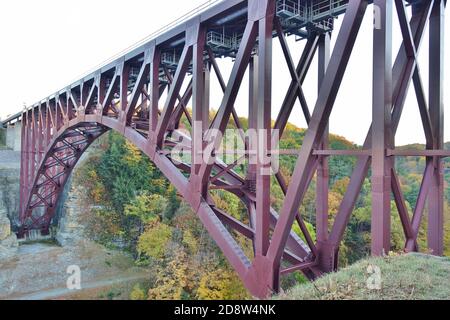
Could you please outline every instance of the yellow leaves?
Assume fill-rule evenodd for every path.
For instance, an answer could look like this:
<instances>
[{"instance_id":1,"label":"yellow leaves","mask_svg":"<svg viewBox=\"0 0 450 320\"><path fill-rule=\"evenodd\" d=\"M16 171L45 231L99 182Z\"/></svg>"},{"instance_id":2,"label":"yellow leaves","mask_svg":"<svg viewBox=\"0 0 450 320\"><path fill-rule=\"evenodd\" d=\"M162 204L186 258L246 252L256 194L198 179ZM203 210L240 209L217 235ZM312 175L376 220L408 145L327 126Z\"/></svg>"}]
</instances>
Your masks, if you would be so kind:
<instances>
[{"instance_id":1,"label":"yellow leaves","mask_svg":"<svg viewBox=\"0 0 450 320\"><path fill-rule=\"evenodd\" d=\"M211 196L214 201L216 207L222 210L227 211L228 211L228 205L226 201L215 192L213 192L212 191Z\"/></svg>"},{"instance_id":2,"label":"yellow leaves","mask_svg":"<svg viewBox=\"0 0 450 320\"><path fill-rule=\"evenodd\" d=\"M148 292L148 299L153 300L166 300L203 299L244 299L249 298L246 290L237 276L233 271L225 267L220 267L215 263L211 264L202 258L200 261L196 255L182 247L172 244L165 256L164 263L158 265L155 285ZM183 238L183 242L190 242L190 237L189 232L185 232ZM195 237L191 239L195 244ZM195 251L195 248L190 249Z\"/></svg>"},{"instance_id":3,"label":"yellow leaves","mask_svg":"<svg viewBox=\"0 0 450 320\"><path fill-rule=\"evenodd\" d=\"M190 273L193 270L190 270L186 253L182 250L176 250L171 260L170 260L165 268L160 268L158 272L158 277L157 286L148 291L148 300L181 300L184 294L192 289L189 284L192 277Z\"/></svg>"},{"instance_id":4,"label":"yellow leaves","mask_svg":"<svg viewBox=\"0 0 450 320\"><path fill-rule=\"evenodd\" d=\"M125 148L126 152L124 156L124 160L127 164L131 165L135 165L139 163L142 159L142 154L141 152L135 145L128 141L125 141Z\"/></svg>"},{"instance_id":5,"label":"yellow leaves","mask_svg":"<svg viewBox=\"0 0 450 320\"><path fill-rule=\"evenodd\" d=\"M283 166L280 167L280 172L287 186L289 186L291 178L292 172L287 167Z\"/></svg>"},{"instance_id":6,"label":"yellow leaves","mask_svg":"<svg viewBox=\"0 0 450 320\"><path fill-rule=\"evenodd\" d=\"M190 253L194 253L193 254L197 253L199 244L197 239L195 237L190 230L185 230L183 233L183 239L182 241L185 246L189 249Z\"/></svg>"},{"instance_id":7,"label":"yellow leaves","mask_svg":"<svg viewBox=\"0 0 450 320\"><path fill-rule=\"evenodd\" d=\"M205 274L200 281L200 286L197 291L197 295L200 300L224 300L224 294L223 292L226 285L226 276L222 270L219 270L209 274Z\"/></svg>"},{"instance_id":8,"label":"yellow leaves","mask_svg":"<svg viewBox=\"0 0 450 320\"><path fill-rule=\"evenodd\" d=\"M150 182L155 189L163 190L167 189L167 180L163 179L152 179L151 182Z\"/></svg>"},{"instance_id":9,"label":"yellow leaves","mask_svg":"<svg viewBox=\"0 0 450 320\"><path fill-rule=\"evenodd\" d=\"M157 223L146 230L139 238L137 248L139 254L144 254L148 256L156 259L160 259L164 257L165 250L168 243L171 239L172 235L172 228L166 225L161 223Z\"/></svg>"},{"instance_id":10,"label":"yellow leaves","mask_svg":"<svg viewBox=\"0 0 450 320\"><path fill-rule=\"evenodd\" d=\"M330 191L329 194L329 217L335 217L338 211L342 201L343 195L339 193L332 191Z\"/></svg>"},{"instance_id":11,"label":"yellow leaves","mask_svg":"<svg viewBox=\"0 0 450 320\"><path fill-rule=\"evenodd\" d=\"M106 194L105 189L98 176L98 175L94 168L87 170L86 175L86 187L90 196L94 202L95 203L101 203L104 198L105 192Z\"/></svg>"},{"instance_id":12,"label":"yellow leaves","mask_svg":"<svg viewBox=\"0 0 450 320\"><path fill-rule=\"evenodd\" d=\"M306 227L308 231L314 242L316 239L316 233L315 229L313 225L305 221L305 222ZM306 240L298 224L294 222L292 230L299 236L306 242Z\"/></svg>"},{"instance_id":13,"label":"yellow leaves","mask_svg":"<svg viewBox=\"0 0 450 320\"><path fill-rule=\"evenodd\" d=\"M96 171L92 169L88 171L87 174L88 178L93 180L97 180L98 179L98 175Z\"/></svg>"},{"instance_id":14,"label":"yellow leaves","mask_svg":"<svg viewBox=\"0 0 450 320\"><path fill-rule=\"evenodd\" d=\"M178 286L178 285L175 280L173 280L169 279L158 287L150 289L148 292L148 299L151 300L181 300L181 299L183 292L182 288Z\"/></svg>"},{"instance_id":15,"label":"yellow leaves","mask_svg":"<svg viewBox=\"0 0 450 320\"><path fill-rule=\"evenodd\" d=\"M133 288L131 293L130 294L130 299L133 300L146 300L147 298L146 292L142 289L140 285L135 285Z\"/></svg>"},{"instance_id":16,"label":"yellow leaves","mask_svg":"<svg viewBox=\"0 0 450 320\"><path fill-rule=\"evenodd\" d=\"M332 191L337 193L341 195L344 195L347 189L350 182L350 178L349 177L345 177L337 181L336 182L332 188Z\"/></svg>"},{"instance_id":17,"label":"yellow leaves","mask_svg":"<svg viewBox=\"0 0 450 320\"><path fill-rule=\"evenodd\" d=\"M161 216L167 206L167 200L163 196L156 194L152 194L144 193L135 197L130 204L125 205L124 210L125 215L130 216L135 216L140 218L143 223L147 224L152 222L156 222L161 220Z\"/></svg>"},{"instance_id":18,"label":"yellow leaves","mask_svg":"<svg viewBox=\"0 0 450 320\"><path fill-rule=\"evenodd\" d=\"M228 192L224 192L220 190L216 190L215 192L211 192L211 196L214 201L216 207L230 214L234 217L238 219L240 219L241 215L240 200L234 195Z\"/></svg>"},{"instance_id":19,"label":"yellow leaves","mask_svg":"<svg viewBox=\"0 0 450 320\"><path fill-rule=\"evenodd\" d=\"M205 273L200 280L200 284L197 293L197 298L201 300L240 300L249 298L246 290L235 273L229 270L219 269L209 273Z\"/></svg>"}]
</instances>

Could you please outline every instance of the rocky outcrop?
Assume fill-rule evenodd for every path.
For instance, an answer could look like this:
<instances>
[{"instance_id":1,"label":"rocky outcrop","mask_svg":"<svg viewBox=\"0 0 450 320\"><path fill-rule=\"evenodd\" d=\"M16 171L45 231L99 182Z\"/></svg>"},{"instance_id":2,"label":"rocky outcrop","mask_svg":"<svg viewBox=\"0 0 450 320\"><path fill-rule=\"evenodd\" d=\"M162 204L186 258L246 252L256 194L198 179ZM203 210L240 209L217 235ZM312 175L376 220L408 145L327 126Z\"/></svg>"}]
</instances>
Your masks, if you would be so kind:
<instances>
[{"instance_id":1,"label":"rocky outcrop","mask_svg":"<svg viewBox=\"0 0 450 320\"><path fill-rule=\"evenodd\" d=\"M10 222L6 215L6 211L4 212L0 212L0 241L5 239L10 236L11 233Z\"/></svg>"},{"instance_id":2,"label":"rocky outcrop","mask_svg":"<svg viewBox=\"0 0 450 320\"><path fill-rule=\"evenodd\" d=\"M17 240L15 234L11 232L11 226L17 226L19 222L19 218L20 172L20 152L8 150L0 150L0 257L13 254L17 249ZM58 225L55 238L62 246L70 246L79 244L83 239L83 226L80 222L80 215L85 208L80 196L80 189L73 186L70 179L65 188L58 205L56 222L58 220ZM82 160L87 156L83 155Z\"/></svg>"},{"instance_id":3,"label":"rocky outcrop","mask_svg":"<svg viewBox=\"0 0 450 320\"><path fill-rule=\"evenodd\" d=\"M0 150L6 148L6 129L2 127L0 127Z\"/></svg>"},{"instance_id":4,"label":"rocky outcrop","mask_svg":"<svg viewBox=\"0 0 450 320\"><path fill-rule=\"evenodd\" d=\"M0 259L8 258L16 254L18 249L18 243L17 238L15 234L11 232L11 224L9 219L7 216L6 211L1 202L0 203Z\"/></svg>"},{"instance_id":5,"label":"rocky outcrop","mask_svg":"<svg viewBox=\"0 0 450 320\"><path fill-rule=\"evenodd\" d=\"M7 215L13 223L18 220L20 188L20 152L17 152L9 150L0 150L0 203L4 210L6 210Z\"/></svg>"},{"instance_id":6,"label":"rocky outcrop","mask_svg":"<svg viewBox=\"0 0 450 320\"><path fill-rule=\"evenodd\" d=\"M82 197L80 188L76 187L70 182L67 185L67 192L64 192L62 201L63 205L61 209L58 230L55 238L61 246L72 246L77 245L83 242L85 238L84 233L84 227L81 221L81 216L83 208L81 201Z\"/></svg>"},{"instance_id":7,"label":"rocky outcrop","mask_svg":"<svg viewBox=\"0 0 450 320\"><path fill-rule=\"evenodd\" d=\"M0 153L0 259L9 257L15 254L18 249L18 243L16 235L11 230L11 220L15 220L18 216L19 194L20 168L20 153L7 150L1 150Z\"/></svg>"}]
</instances>

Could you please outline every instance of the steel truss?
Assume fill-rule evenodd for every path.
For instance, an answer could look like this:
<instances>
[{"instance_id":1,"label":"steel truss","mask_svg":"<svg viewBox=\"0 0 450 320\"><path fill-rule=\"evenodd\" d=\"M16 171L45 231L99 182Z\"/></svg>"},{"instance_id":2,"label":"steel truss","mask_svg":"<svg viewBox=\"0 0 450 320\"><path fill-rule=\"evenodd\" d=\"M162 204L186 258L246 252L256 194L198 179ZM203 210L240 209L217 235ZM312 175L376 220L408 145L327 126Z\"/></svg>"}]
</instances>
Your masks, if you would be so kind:
<instances>
[{"instance_id":1,"label":"steel truss","mask_svg":"<svg viewBox=\"0 0 450 320\"><path fill-rule=\"evenodd\" d=\"M20 214L22 225L21 236L29 230L38 229L47 232L55 213L55 207L66 181L80 157L93 141L110 129L120 133L141 149L173 184L185 201L189 203L253 296L264 297L280 290L280 276L301 270L310 280L336 269L340 244L364 180L372 168L372 251L374 255L381 255L390 251L390 200L393 193L405 234L407 251L418 251L417 238L426 203L429 207L428 240L429 249L438 256L443 253L443 158L450 156L443 148L443 44L445 0L412 2L412 18L408 21L404 1L374 0L380 20L374 31L373 86L373 121L362 150L329 150L328 141L329 118L369 1L361 0L348 1L334 50L330 49L331 32L308 32L303 54L296 66L285 37L293 31L286 29L286 21L277 12L277 0L228 0L217 5L27 110L22 115L21 203ZM208 133L207 128L224 132L231 120L236 128L243 129L233 105L247 69L250 78L249 99L249 128L268 129L267 142L274 128L284 132L297 99L300 103L308 127L301 149L285 153L298 158L291 178L276 173L276 180L285 194L282 210L278 213L270 205L271 178L260 173L271 164L259 163L247 166L245 177L235 171L237 163L225 164L218 159L210 163L175 162L169 152L179 144L175 138L184 118L188 123L201 122L201 126L190 127L192 137L188 145L193 159L204 151L206 140L214 145L212 153L220 147L221 139ZM395 149L395 136L411 81L415 90L427 143L426 151L400 151ZM328 217L328 156L356 156L358 160L335 220L331 222ZM420 156L426 158L426 167L414 212L408 211L394 163L395 156ZM275 36L279 41L292 79L274 126L271 122L272 43ZM235 59L229 81L225 81L216 59L224 53L219 46L208 46L208 40L218 27L226 27L229 16L233 34L242 34L240 43L233 55ZM317 179L316 227L317 241L312 240L299 209L313 176ZM240 220L215 206L211 191L219 189L239 197L247 209L248 216ZM417 57L427 23L430 30L430 73L429 96L427 100L421 78ZM316 54L319 62L318 98L313 109L309 107L302 90L305 78ZM223 89L223 99L214 119L210 122L209 81L214 73ZM397 9L403 41L392 68L392 24L394 3ZM253 243L253 256L247 256L237 240L237 234ZM304 241L291 229L295 222L300 226ZM247 152L255 141L244 140ZM192 113L187 107L191 101ZM161 102L164 91L167 97Z\"/></svg>"}]
</instances>

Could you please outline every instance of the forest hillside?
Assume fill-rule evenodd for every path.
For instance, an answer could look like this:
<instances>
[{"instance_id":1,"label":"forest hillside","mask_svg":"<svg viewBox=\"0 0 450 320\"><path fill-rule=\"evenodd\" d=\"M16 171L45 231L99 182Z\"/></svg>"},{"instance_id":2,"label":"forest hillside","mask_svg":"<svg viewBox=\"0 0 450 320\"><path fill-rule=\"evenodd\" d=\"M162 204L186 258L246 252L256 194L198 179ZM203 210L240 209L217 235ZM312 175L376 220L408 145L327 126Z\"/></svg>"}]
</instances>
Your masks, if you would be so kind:
<instances>
[{"instance_id":1,"label":"forest hillside","mask_svg":"<svg viewBox=\"0 0 450 320\"><path fill-rule=\"evenodd\" d=\"M89 237L104 246L129 252L134 256L136 264L151 271L151 278L143 285L137 286L132 294L132 299L241 299L250 298L238 278L189 206L179 197L176 191L154 165L133 145L116 133L110 132L99 139L89 153L89 158L76 170L73 184L82 186L84 201L88 207L83 214L83 220ZM366 179L340 249L340 266L345 267L367 257L370 251L371 197L370 181ZM337 211L356 161L356 157L330 157L330 180L329 215L332 222ZM423 158L400 158L396 164L404 193L410 209L414 208L425 164ZM238 199L226 192L217 191L213 196L217 206L238 218L245 219L245 209ZM313 237L315 226L315 183L314 179L302 206L301 211ZM299 149L306 131L289 124L281 142L281 149ZM399 217L394 202L392 202L392 252L401 252L405 242ZM450 256L450 170L450 163L446 162L446 226L445 241L446 255ZM330 135L330 149L356 149L360 147L339 136ZM288 178L294 167L296 157L282 156L280 162L283 175ZM283 200L281 189L274 182L270 201L274 208L279 210ZM282 287L291 288L306 281L299 273L283 278ZM419 246L426 249L426 214L424 228L419 232ZM242 244L251 252L252 248L242 240ZM424 148L419 145L407 147ZM245 126L247 119L241 119Z\"/></svg>"}]
</instances>

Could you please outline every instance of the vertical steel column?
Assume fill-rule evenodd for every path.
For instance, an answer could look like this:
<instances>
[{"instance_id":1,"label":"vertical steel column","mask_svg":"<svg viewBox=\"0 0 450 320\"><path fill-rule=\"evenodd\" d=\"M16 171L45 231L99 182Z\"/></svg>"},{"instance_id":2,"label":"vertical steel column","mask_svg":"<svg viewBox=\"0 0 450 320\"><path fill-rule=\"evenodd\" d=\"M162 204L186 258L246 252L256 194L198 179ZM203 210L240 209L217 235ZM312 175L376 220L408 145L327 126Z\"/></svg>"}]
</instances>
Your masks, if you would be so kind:
<instances>
[{"instance_id":1,"label":"vertical steel column","mask_svg":"<svg viewBox=\"0 0 450 320\"><path fill-rule=\"evenodd\" d=\"M39 127L38 125L39 131L39 155L37 163L38 167L43 159L44 159L45 155L45 151L48 144L46 138L47 140L47 121L49 117L48 109L50 108L50 102L48 99L45 104L39 106ZM40 192L44 197L46 196L45 191L46 190L44 187L44 193ZM56 114L56 109L55 111L55 116ZM39 166L38 169L39 171Z\"/></svg>"},{"instance_id":2,"label":"vertical steel column","mask_svg":"<svg viewBox=\"0 0 450 320\"><path fill-rule=\"evenodd\" d=\"M392 159L387 156L387 149L394 146L393 136L391 130L392 83L392 17L393 5L392 1L386 0L374 0L374 34L373 69L373 124L372 147L372 254L377 255L387 254L390 250L390 233L391 213L390 200Z\"/></svg>"},{"instance_id":3,"label":"vertical steel column","mask_svg":"<svg viewBox=\"0 0 450 320\"><path fill-rule=\"evenodd\" d=\"M444 0L435 0L430 17L429 40L430 38L429 53L429 111L433 134L433 149L444 149L444 102L443 98L444 70L444 13L445 5ZM443 162L440 157L433 158L433 172L432 185L430 189L428 207L429 205L428 234L428 246L431 252L436 255L443 255L444 211L444 185Z\"/></svg>"},{"instance_id":4,"label":"vertical steel column","mask_svg":"<svg viewBox=\"0 0 450 320\"><path fill-rule=\"evenodd\" d=\"M160 55L160 50L155 46L153 56L151 60L150 73L150 82L149 86L150 90L149 115L149 138L152 138L156 131L158 122L158 114L160 93L159 86L159 77Z\"/></svg>"},{"instance_id":5,"label":"vertical steel column","mask_svg":"<svg viewBox=\"0 0 450 320\"><path fill-rule=\"evenodd\" d=\"M47 147L51 142L52 140L51 134L52 136L51 119L51 114L50 105L47 105L46 112L45 134L45 143ZM51 193L51 188L52 187L48 186L44 188L43 196L46 197ZM51 168L52 169L45 169L47 175L52 176L52 170L55 170Z\"/></svg>"},{"instance_id":6,"label":"vertical steel column","mask_svg":"<svg viewBox=\"0 0 450 320\"><path fill-rule=\"evenodd\" d=\"M39 166L41 162L45 156L46 143L45 138L45 122L47 114L44 112L46 108L41 105L39 109L39 127L38 125L39 131L38 135L39 137L39 155L37 165Z\"/></svg>"},{"instance_id":7,"label":"vertical steel column","mask_svg":"<svg viewBox=\"0 0 450 320\"><path fill-rule=\"evenodd\" d=\"M204 106L205 94L204 53L206 38L205 28L201 25L199 20L194 26L190 27L186 33L186 38L195 38L192 40L193 52L193 77L192 81L193 89L193 111L192 158L191 174L194 176L198 174L203 155L204 143L203 145L205 131L209 125L209 110L205 113ZM196 187L202 188L201 193L206 194L205 185ZM180 103L184 103L181 100Z\"/></svg>"},{"instance_id":8,"label":"vertical steel column","mask_svg":"<svg viewBox=\"0 0 450 320\"><path fill-rule=\"evenodd\" d=\"M35 107L33 107L32 112L32 128L31 149L31 153L30 155L31 165L30 184L32 185L34 179L36 175L37 168L36 163L36 158L38 150L37 137L38 132L37 127L37 123L36 110L37 112L39 106L38 105Z\"/></svg>"},{"instance_id":9,"label":"vertical steel column","mask_svg":"<svg viewBox=\"0 0 450 320\"><path fill-rule=\"evenodd\" d=\"M24 199L28 199L31 191L32 185L32 166L33 162L32 157L32 150L33 146L32 141L33 134L32 136L33 108L27 111L27 134L26 155L26 159L25 168L26 172L25 177L25 183L24 187L25 197ZM24 208L24 214L23 218L25 219L25 215L28 210L28 206Z\"/></svg>"},{"instance_id":10,"label":"vertical steel column","mask_svg":"<svg viewBox=\"0 0 450 320\"><path fill-rule=\"evenodd\" d=\"M36 129L37 129L36 140L37 145L36 148L37 148L36 152L36 164L37 166L40 162L42 154L42 147L43 143L42 138L43 127L42 126L42 109L45 108L43 104L39 104L39 105L37 109L37 115L36 120L37 124Z\"/></svg>"},{"instance_id":11,"label":"vertical steel column","mask_svg":"<svg viewBox=\"0 0 450 320\"><path fill-rule=\"evenodd\" d=\"M126 114L124 114L127 109L128 103L128 87L130 72L130 68L131 70L130 64L125 61L121 64L120 81L120 101L119 120L122 117L126 116Z\"/></svg>"},{"instance_id":12,"label":"vertical steel column","mask_svg":"<svg viewBox=\"0 0 450 320\"><path fill-rule=\"evenodd\" d=\"M67 104L69 120L73 120L77 115L77 114L78 113L74 112L74 106L75 108L73 101L71 97L71 89L67 89L66 94Z\"/></svg>"},{"instance_id":13,"label":"vertical steel column","mask_svg":"<svg viewBox=\"0 0 450 320\"><path fill-rule=\"evenodd\" d=\"M51 123L49 106L47 104L47 106L45 109L46 114L45 121L45 128L44 137L45 145L48 146L51 140L51 130L50 125Z\"/></svg>"},{"instance_id":14,"label":"vertical steel column","mask_svg":"<svg viewBox=\"0 0 450 320\"><path fill-rule=\"evenodd\" d=\"M256 192L256 154L254 153L257 149L257 138L256 134L257 122L257 116L258 114L257 109L258 99L257 95L258 81L258 58L257 54L254 54L249 61L249 97L248 120L248 127L246 148L246 152L248 152L248 166L246 180L247 189L251 192ZM255 229L255 207L253 203L250 203L248 210L250 224L251 228ZM256 253L256 248L254 240L253 245L254 253Z\"/></svg>"},{"instance_id":15,"label":"vertical steel column","mask_svg":"<svg viewBox=\"0 0 450 320\"><path fill-rule=\"evenodd\" d=\"M258 65L258 93L257 120L257 131L258 139L257 150L256 195L256 219L255 238L256 256L266 256L269 245L270 219L270 187L271 177L269 173L271 170L271 162L267 161L271 146L272 133L271 128L271 111L272 99L271 95L272 87L272 45L274 10L274 1L267 1L267 8L264 8L266 14L259 20Z\"/></svg>"},{"instance_id":16,"label":"vertical steel column","mask_svg":"<svg viewBox=\"0 0 450 320\"><path fill-rule=\"evenodd\" d=\"M80 86L80 92L81 96L80 99L80 103L84 110L84 112L86 112L87 104L90 90L89 86L86 81L83 80L83 81ZM58 121L58 111L57 104L55 108L56 116L56 120ZM58 126L57 124L58 122L56 122L56 126Z\"/></svg>"},{"instance_id":17,"label":"vertical steel column","mask_svg":"<svg viewBox=\"0 0 450 320\"><path fill-rule=\"evenodd\" d=\"M21 141L21 154L20 177L20 190L19 213L19 219L21 223L26 209L26 197L27 197L25 189L27 184L27 180L28 170L27 166L28 136L28 132L29 132L28 128L27 111L24 111L22 115L22 121L21 126L22 124Z\"/></svg>"},{"instance_id":18,"label":"vertical steel column","mask_svg":"<svg viewBox=\"0 0 450 320\"><path fill-rule=\"evenodd\" d=\"M97 103L96 114L100 116L102 115L103 109L102 107L105 100L106 90L106 77L100 73L99 77L100 77L98 86L97 91L98 100ZM71 115L69 111L69 106L67 103L67 113L69 121L71 119Z\"/></svg>"},{"instance_id":19,"label":"vertical steel column","mask_svg":"<svg viewBox=\"0 0 450 320\"><path fill-rule=\"evenodd\" d=\"M207 147L207 143L204 139L205 134L209 128L210 122L210 103L211 87L210 83L211 77L211 65L210 61L207 61L202 64L203 66L203 75L202 77L203 81L202 85L203 89L201 117L202 121L201 120L202 126L201 130L202 138L202 158L205 148ZM204 58L203 53L205 49L206 39L206 29L201 28L200 33L200 38L198 43L194 46L194 50L202 50L202 62ZM189 95L187 95L185 101L180 103L188 104L189 99ZM196 173L200 172L201 162L200 165L195 169L197 169ZM206 195L207 186L204 186L204 191ZM186 112L188 115L188 112L184 106Z\"/></svg>"},{"instance_id":20,"label":"vertical steel column","mask_svg":"<svg viewBox=\"0 0 450 320\"><path fill-rule=\"evenodd\" d=\"M317 172L316 201L316 226L317 242L321 243L327 240L328 236L328 214L329 208L328 204L329 182L329 174L328 157L319 157ZM324 33L319 37L318 56L318 87L319 93L327 69L330 57L330 33ZM329 142L329 127L325 131L321 149L327 149Z\"/></svg>"},{"instance_id":21,"label":"vertical steel column","mask_svg":"<svg viewBox=\"0 0 450 320\"><path fill-rule=\"evenodd\" d=\"M142 91L140 95L142 103L141 105L141 109L138 115L140 120L143 121L147 120L148 118L148 109L149 111L148 104L148 100L146 96L148 95L148 84L144 84ZM149 68L150 70L150 65Z\"/></svg>"},{"instance_id":22,"label":"vertical steel column","mask_svg":"<svg viewBox=\"0 0 450 320\"><path fill-rule=\"evenodd\" d=\"M211 63L209 62L205 62L203 74L204 87L203 108L202 107L203 114L203 132L204 132L209 128L209 124L210 118L209 120L210 106L210 100L211 92L210 88L211 70Z\"/></svg>"},{"instance_id":23,"label":"vertical steel column","mask_svg":"<svg viewBox=\"0 0 450 320\"><path fill-rule=\"evenodd\" d=\"M56 131L58 131L62 125L62 115L58 102L55 97L55 104L54 102L55 108L55 115L56 123L55 121ZM83 105L85 109L85 112L89 110L87 110L87 105L84 103ZM82 87L85 88L82 90L86 90L86 86ZM87 97L84 98L87 99Z\"/></svg>"},{"instance_id":24,"label":"vertical steel column","mask_svg":"<svg viewBox=\"0 0 450 320\"><path fill-rule=\"evenodd\" d=\"M247 143L249 155L249 163L247 175L246 179L247 179L248 186L251 191L256 191L256 156L255 152L257 147L257 137L255 136L257 125L257 121L258 111L257 109L258 99L257 95L258 91L258 57L256 53L250 60L249 65L249 98L248 121L248 143Z\"/></svg>"}]
</instances>

